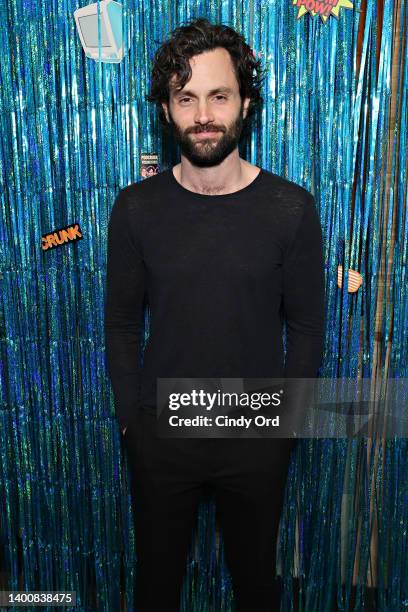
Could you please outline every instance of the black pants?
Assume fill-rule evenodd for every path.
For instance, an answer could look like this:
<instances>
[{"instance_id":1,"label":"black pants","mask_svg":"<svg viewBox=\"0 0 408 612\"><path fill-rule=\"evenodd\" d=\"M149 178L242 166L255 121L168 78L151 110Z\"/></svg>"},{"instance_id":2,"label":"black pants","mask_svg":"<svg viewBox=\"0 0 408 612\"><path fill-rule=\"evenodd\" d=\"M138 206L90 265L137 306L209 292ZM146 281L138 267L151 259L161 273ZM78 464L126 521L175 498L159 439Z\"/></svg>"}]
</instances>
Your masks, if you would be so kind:
<instances>
[{"instance_id":1,"label":"black pants","mask_svg":"<svg viewBox=\"0 0 408 612\"><path fill-rule=\"evenodd\" d=\"M129 425L124 439L129 461L137 555L135 612L179 612L181 592L189 549L191 544L198 506L203 493L203 486L211 485L216 500L216 513L224 539L226 560L231 576L237 612L273 612L279 610L280 590L275 574L277 536L290 455L296 439L241 438L225 439L196 438L182 439L156 437L156 413L142 408Z\"/></svg>"}]
</instances>

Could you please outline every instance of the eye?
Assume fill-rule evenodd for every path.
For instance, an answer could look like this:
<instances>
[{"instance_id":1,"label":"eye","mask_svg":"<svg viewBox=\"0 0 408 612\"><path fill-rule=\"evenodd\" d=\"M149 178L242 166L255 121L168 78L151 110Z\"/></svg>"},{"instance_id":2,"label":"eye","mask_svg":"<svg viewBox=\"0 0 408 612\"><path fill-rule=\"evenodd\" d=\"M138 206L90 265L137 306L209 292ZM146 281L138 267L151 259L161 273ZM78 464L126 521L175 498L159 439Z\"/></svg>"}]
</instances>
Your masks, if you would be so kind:
<instances>
[{"instance_id":1,"label":"eye","mask_svg":"<svg viewBox=\"0 0 408 612\"><path fill-rule=\"evenodd\" d=\"M185 101L187 101L191 99L186 97L181 99L180 98L179 102L182 103Z\"/></svg>"},{"instance_id":2,"label":"eye","mask_svg":"<svg viewBox=\"0 0 408 612\"><path fill-rule=\"evenodd\" d=\"M223 95L220 94L215 97L218 99L224 99L225 101L226 97L227 96Z\"/></svg>"}]
</instances>

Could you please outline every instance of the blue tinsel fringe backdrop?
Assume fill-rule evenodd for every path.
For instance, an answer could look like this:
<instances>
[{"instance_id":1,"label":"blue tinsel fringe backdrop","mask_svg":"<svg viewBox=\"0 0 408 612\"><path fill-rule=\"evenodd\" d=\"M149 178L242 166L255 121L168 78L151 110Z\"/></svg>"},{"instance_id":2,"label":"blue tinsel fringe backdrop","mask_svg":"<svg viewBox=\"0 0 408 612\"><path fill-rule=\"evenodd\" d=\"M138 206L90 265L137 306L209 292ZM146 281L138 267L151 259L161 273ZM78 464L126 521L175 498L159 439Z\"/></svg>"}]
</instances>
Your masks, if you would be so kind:
<instances>
[{"instance_id":1,"label":"blue tinsel fringe backdrop","mask_svg":"<svg viewBox=\"0 0 408 612\"><path fill-rule=\"evenodd\" d=\"M158 153L161 170L179 161L163 141L155 111L145 102L153 52L175 26L201 15L239 29L269 70L264 90L265 105L255 131L242 152L248 160L304 185L315 194L323 229L326 266L327 308L326 348L321 376L373 378L380 387L390 378L407 376L407 143L407 7L405 2L344 2L339 14L325 21L308 13L297 19L299 9L289 0L184 2L124 1L126 26L131 30L131 49L119 65L100 64L84 57L72 15L78 4L70 0L43 2L11 0L0 5L0 184L0 588L10 590L76 590L78 610L120 610L120 580L131 610L133 580L137 565L126 465L106 371L103 324L107 226L110 210L119 188L140 179L140 153ZM285 579L284 611L293 609L292 575L299 577L305 612L332 611L336 598L340 611L349 608L352 585L357 585L356 611L367 607L366 587L378 586L378 611L397 611L408 601L407 524L408 459L406 439L366 439L351 441L346 439L302 440L292 461L281 529L280 570ZM182 609L188 612L204 612L212 601L215 612L230 611L233 598L221 547L217 559L213 505L204 503L199 510L196 541L188 561ZM41 235L79 222L83 238L78 243L47 251L41 249ZM347 293L347 274L341 290L337 285L337 265L360 272L364 283L356 293Z\"/></svg>"}]
</instances>

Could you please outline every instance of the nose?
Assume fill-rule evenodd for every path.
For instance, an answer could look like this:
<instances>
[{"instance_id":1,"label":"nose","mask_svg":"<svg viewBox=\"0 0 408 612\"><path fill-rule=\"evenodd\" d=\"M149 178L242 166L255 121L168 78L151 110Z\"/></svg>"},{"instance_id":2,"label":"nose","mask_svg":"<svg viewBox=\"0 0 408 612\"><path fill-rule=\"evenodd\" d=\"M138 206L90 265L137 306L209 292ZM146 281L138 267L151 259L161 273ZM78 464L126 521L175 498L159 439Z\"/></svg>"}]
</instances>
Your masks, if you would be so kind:
<instances>
[{"instance_id":1,"label":"nose","mask_svg":"<svg viewBox=\"0 0 408 612\"><path fill-rule=\"evenodd\" d=\"M198 103L194 119L196 123L200 123L201 125L205 125L210 122L214 120L214 118L209 106L206 100L200 100Z\"/></svg>"}]
</instances>

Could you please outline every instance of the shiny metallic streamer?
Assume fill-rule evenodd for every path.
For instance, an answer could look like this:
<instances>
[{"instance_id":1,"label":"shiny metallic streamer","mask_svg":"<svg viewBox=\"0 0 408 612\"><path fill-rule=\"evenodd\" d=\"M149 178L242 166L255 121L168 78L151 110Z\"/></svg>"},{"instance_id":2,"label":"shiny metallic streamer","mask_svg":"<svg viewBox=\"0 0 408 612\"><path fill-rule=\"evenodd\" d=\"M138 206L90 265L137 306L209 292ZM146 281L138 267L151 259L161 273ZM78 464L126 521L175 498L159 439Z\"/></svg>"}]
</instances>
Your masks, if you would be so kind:
<instances>
[{"instance_id":1,"label":"shiny metallic streamer","mask_svg":"<svg viewBox=\"0 0 408 612\"><path fill-rule=\"evenodd\" d=\"M78 5L68 0L52 0L47 4L25 0L13 0L0 6L0 132L0 196L0 350L0 563L1 589L77 590L77 610L120 610L121 574L128 610L132 610L133 584L137 563L127 467L113 410L113 399L105 367L103 323L107 221L117 189L140 179L140 153L159 152L162 169L177 162L176 152L166 148L154 110L144 101L150 80L150 63L157 45L175 26L199 15L237 27L268 67L261 122L242 152L249 160L305 186L315 194L323 229L326 267L326 344L321 376L372 377L382 393L389 378L407 376L408 361L406 288L408 217L406 213L407 175L407 44L407 9L405 1L356 3L325 24L308 14L297 21L297 8L287 0L149 2L145 0L124 2L124 34L130 29L133 44L121 65L107 65L84 58L72 15ZM303 610L319 612L349 608L352 586L356 585L356 610L367 606L365 585L378 585L377 610L400 610L408 596L407 555L407 445L405 439L343 440L301 440L291 462L281 527L279 570L284 579L284 611L293 609L292 576L298 576ZM221 537L217 548L214 507L212 501L201 504L186 573L181 609L187 612L207 610L210 600L216 612L233 610L233 594ZM84 240L49 252L41 252L41 234L76 221L80 223ZM347 293L348 268L359 270L365 282L356 294ZM338 264L345 270L342 290L336 286Z\"/></svg>"}]
</instances>

